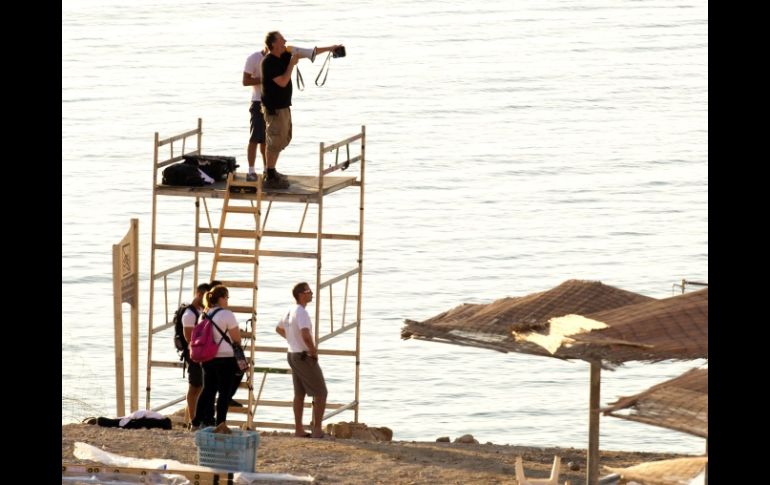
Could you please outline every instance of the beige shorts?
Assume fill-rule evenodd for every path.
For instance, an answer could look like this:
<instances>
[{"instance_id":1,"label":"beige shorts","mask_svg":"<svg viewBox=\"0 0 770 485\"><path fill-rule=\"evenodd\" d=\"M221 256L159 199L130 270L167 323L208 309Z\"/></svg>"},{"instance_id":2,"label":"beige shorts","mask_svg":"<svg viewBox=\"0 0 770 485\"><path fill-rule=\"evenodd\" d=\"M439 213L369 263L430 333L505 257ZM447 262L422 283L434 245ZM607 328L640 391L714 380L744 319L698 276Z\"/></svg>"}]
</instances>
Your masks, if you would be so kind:
<instances>
[{"instance_id":1,"label":"beige shorts","mask_svg":"<svg viewBox=\"0 0 770 485\"><path fill-rule=\"evenodd\" d=\"M302 353L290 353L287 353L287 360L291 369L295 395L305 395L323 397L327 396L327 390L323 374L317 360L308 356L302 359Z\"/></svg>"},{"instance_id":2,"label":"beige shorts","mask_svg":"<svg viewBox=\"0 0 770 485\"><path fill-rule=\"evenodd\" d=\"M266 148L273 152L280 152L290 143L292 136L292 124L290 108L276 109L274 115L268 114L264 104L262 108L266 126Z\"/></svg>"}]
</instances>

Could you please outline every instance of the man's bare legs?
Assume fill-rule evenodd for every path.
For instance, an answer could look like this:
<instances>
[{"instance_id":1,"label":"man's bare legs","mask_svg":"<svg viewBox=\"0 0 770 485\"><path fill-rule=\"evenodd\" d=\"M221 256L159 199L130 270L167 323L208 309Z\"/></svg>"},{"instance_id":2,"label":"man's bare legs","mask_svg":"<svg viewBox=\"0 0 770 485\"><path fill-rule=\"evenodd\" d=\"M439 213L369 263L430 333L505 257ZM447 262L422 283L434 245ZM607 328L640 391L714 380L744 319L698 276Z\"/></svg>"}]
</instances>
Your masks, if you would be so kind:
<instances>
[{"instance_id":1,"label":"man's bare legs","mask_svg":"<svg viewBox=\"0 0 770 485\"><path fill-rule=\"evenodd\" d=\"M188 417L188 421L190 421L194 418L197 402L202 390L202 386L197 386L188 385L188 391L186 396Z\"/></svg>"},{"instance_id":2,"label":"man's bare legs","mask_svg":"<svg viewBox=\"0 0 770 485\"><path fill-rule=\"evenodd\" d=\"M326 403L326 396L316 396L314 399L313 412L313 420L312 437L317 438L323 437L324 434L322 428L322 419L324 414Z\"/></svg>"},{"instance_id":3,"label":"man's bare legs","mask_svg":"<svg viewBox=\"0 0 770 485\"><path fill-rule=\"evenodd\" d=\"M304 437L305 433L302 421L304 407L304 403L305 395L295 395L293 402L293 408L295 423L295 436L300 437Z\"/></svg>"},{"instance_id":4,"label":"man's bare legs","mask_svg":"<svg viewBox=\"0 0 770 485\"><path fill-rule=\"evenodd\" d=\"M264 143L249 142L247 149L247 158L249 169L248 173L251 174L256 173L254 168L255 166L257 147L259 147L259 149L263 163L263 172L266 165L266 147Z\"/></svg>"}]
</instances>

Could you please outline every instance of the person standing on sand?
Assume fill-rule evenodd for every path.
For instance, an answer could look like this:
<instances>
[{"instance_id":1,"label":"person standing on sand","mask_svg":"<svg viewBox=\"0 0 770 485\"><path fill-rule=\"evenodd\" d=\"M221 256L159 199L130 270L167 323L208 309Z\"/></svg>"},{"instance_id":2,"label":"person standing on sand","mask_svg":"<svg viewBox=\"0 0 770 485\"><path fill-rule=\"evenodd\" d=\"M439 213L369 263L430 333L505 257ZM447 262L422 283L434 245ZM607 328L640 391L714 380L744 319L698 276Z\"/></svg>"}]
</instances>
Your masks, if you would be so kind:
<instances>
[{"instance_id":1,"label":"person standing on sand","mask_svg":"<svg viewBox=\"0 0 770 485\"><path fill-rule=\"evenodd\" d=\"M302 437L323 438L324 434L322 430L322 420L325 409L328 392L323 374L318 362L318 351L312 336L312 324L305 306L312 300L313 292L305 281L294 286L292 293L297 304L292 305L276 327L276 332L286 339L289 347L287 355L287 360L292 371L292 376L294 391L293 409L295 421L295 436ZM304 406L304 401L306 394L314 398L312 430L311 434L305 433L302 422Z\"/></svg>"},{"instance_id":2,"label":"person standing on sand","mask_svg":"<svg viewBox=\"0 0 770 485\"><path fill-rule=\"evenodd\" d=\"M216 285L205 295L206 313L214 325L214 339L219 342L218 350L215 358L202 364L203 372L203 389L196 406L196 412L191 424L191 430L195 430L202 426L213 426L226 422L229 400L233 394L234 378L238 366L234 357L232 345L224 338L226 333L229 337L229 341L237 344L241 343L240 332L237 321L232 311L228 309L229 291L224 285ZM216 420L214 416L214 407L215 397L218 392L219 399L216 404Z\"/></svg>"},{"instance_id":3,"label":"person standing on sand","mask_svg":"<svg viewBox=\"0 0 770 485\"><path fill-rule=\"evenodd\" d=\"M188 416L190 421L195 414L197 401L201 393L203 382L202 368L200 364L192 361L189 357L189 343L191 339L193 328L197 323L198 317L203 308L203 297L211 288L211 284L203 283L196 287L196 294L190 306L186 309L181 318L183 327L184 337L188 347L188 351L184 354L188 369L188 390L186 396Z\"/></svg>"}]
</instances>

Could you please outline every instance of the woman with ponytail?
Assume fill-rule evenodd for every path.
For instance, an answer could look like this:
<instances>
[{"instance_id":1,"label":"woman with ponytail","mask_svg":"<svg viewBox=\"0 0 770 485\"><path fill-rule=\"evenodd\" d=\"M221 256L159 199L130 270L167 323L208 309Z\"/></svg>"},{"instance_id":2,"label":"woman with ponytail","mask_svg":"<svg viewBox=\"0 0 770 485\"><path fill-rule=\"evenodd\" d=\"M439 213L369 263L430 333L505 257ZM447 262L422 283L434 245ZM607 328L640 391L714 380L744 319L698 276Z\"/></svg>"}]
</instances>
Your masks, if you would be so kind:
<instances>
[{"instance_id":1,"label":"woman with ponytail","mask_svg":"<svg viewBox=\"0 0 770 485\"><path fill-rule=\"evenodd\" d=\"M231 343L240 344L240 333L237 321L232 311L228 309L229 291L224 285L217 285L205 294L204 300L206 305L204 312L215 326L213 332L214 340L220 344L215 358L202 364L203 372L203 389L197 403L195 416L192 421L192 429L197 429L202 426L214 426L226 422L229 402L236 384L233 377L235 373L239 371L234 355ZM214 415L214 406L216 394L220 395L216 405L216 419Z\"/></svg>"}]
</instances>

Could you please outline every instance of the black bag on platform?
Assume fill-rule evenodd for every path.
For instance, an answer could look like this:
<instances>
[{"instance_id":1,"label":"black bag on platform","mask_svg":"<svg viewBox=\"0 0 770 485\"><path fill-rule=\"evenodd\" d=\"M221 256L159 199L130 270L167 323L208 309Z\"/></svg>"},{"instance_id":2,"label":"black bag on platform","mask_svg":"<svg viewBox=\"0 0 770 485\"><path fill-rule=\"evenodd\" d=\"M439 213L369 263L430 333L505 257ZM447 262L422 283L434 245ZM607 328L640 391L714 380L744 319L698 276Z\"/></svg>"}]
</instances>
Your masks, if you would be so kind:
<instances>
[{"instance_id":1,"label":"black bag on platform","mask_svg":"<svg viewBox=\"0 0 770 485\"><path fill-rule=\"evenodd\" d=\"M165 168L162 173L163 177L162 183L165 185L178 186L202 186L204 183L196 166L186 163L176 163Z\"/></svg>"},{"instance_id":2,"label":"black bag on platform","mask_svg":"<svg viewBox=\"0 0 770 485\"><path fill-rule=\"evenodd\" d=\"M202 170L207 175L216 181L225 180L228 173L236 171L237 166L235 157L227 156L201 155L183 155L184 162Z\"/></svg>"}]
</instances>

